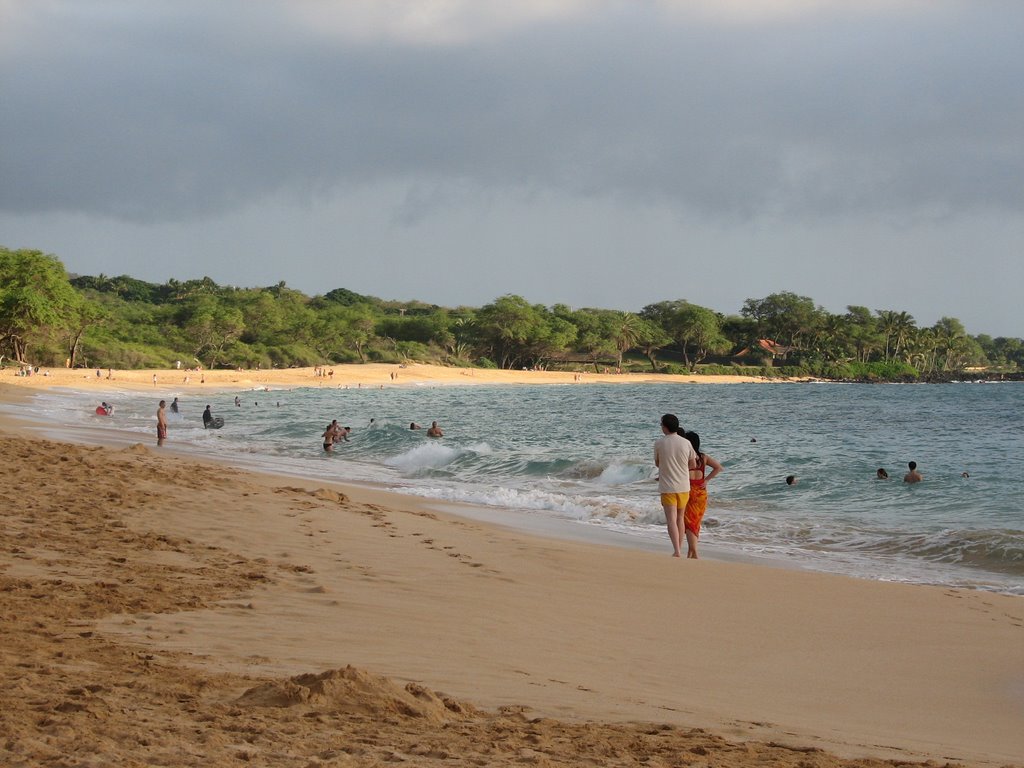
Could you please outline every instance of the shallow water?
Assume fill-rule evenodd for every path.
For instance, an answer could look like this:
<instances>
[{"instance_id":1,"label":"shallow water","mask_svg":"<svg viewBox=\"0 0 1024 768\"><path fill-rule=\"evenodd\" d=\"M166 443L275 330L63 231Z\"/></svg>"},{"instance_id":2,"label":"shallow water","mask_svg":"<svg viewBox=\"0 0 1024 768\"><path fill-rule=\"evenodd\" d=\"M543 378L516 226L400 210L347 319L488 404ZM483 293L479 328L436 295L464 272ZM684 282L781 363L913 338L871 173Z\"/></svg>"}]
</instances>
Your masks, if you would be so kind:
<instances>
[{"instance_id":1,"label":"shallow water","mask_svg":"<svg viewBox=\"0 0 1024 768\"><path fill-rule=\"evenodd\" d=\"M553 516L614 530L626 537L667 542L657 494L652 454L662 412L673 412L702 437L702 448L726 466L712 484L702 541L721 550L778 558L792 565L876 579L963 586L1024 595L1024 383L924 385L762 384L697 385L429 386L374 388L317 388L240 392L241 408L234 405L235 392L199 395L179 391L181 415L170 419L169 442L200 454L236 456L248 466L343 481L384 483L409 493ZM156 400L163 395L118 395L114 417L94 416L95 394L54 392L37 395L29 407L40 420L133 431L153 440ZM351 440L324 454L319 436L332 417L353 428ZM407 427L412 420L426 426L436 418L445 430L445 438L435 441ZM208 402L226 423L222 430L203 430L200 413ZM912 486L900 482L908 460L917 460L926 482ZM890 480L875 480L876 467L888 468ZM793 488L783 482L789 473L800 478Z\"/></svg>"}]
</instances>

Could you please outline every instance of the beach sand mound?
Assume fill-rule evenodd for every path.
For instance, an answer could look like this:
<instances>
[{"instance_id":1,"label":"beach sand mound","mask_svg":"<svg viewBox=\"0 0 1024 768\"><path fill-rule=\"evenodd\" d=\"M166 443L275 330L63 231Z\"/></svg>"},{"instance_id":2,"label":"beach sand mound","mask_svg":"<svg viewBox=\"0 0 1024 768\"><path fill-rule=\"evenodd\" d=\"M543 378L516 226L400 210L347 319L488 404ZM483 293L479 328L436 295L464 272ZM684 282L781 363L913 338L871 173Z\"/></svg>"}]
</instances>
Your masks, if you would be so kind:
<instances>
[{"instance_id":1,"label":"beach sand mound","mask_svg":"<svg viewBox=\"0 0 1024 768\"><path fill-rule=\"evenodd\" d=\"M328 501L340 504L344 504L348 502L348 498L345 494L324 488L319 488L312 492L311 495L321 500Z\"/></svg>"},{"instance_id":2,"label":"beach sand mound","mask_svg":"<svg viewBox=\"0 0 1024 768\"><path fill-rule=\"evenodd\" d=\"M326 501L342 505L349 503L349 497L343 493L322 487L311 490L300 487L292 486L283 486L275 489L276 492L282 494L305 495L311 496L322 501Z\"/></svg>"},{"instance_id":3,"label":"beach sand mound","mask_svg":"<svg viewBox=\"0 0 1024 768\"><path fill-rule=\"evenodd\" d=\"M363 715L375 718L388 717L411 718L433 723L475 716L481 714L470 705L431 691L414 683L407 684L404 688L388 678L348 666L318 674L305 674L282 681L274 681L250 688L235 701L239 706L278 708L304 706L315 712L336 714Z\"/></svg>"}]
</instances>

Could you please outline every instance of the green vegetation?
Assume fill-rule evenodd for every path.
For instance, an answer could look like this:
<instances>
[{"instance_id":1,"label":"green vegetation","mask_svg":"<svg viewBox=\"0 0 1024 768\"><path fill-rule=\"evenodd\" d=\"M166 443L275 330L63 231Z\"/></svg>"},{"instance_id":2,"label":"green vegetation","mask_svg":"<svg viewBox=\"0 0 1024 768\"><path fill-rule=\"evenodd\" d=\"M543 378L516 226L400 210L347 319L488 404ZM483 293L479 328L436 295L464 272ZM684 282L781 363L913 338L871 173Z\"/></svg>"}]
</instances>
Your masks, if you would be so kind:
<instances>
[{"instance_id":1,"label":"green vegetation","mask_svg":"<svg viewBox=\"0 0 1024 768\"><path fill-rule=\"evenodd\" d=\"M0 361L121 369L170 367L178 359L190 367L288 367L349 362L417 362L476 367L617 370L816 377L865 381L913 381L979 373L1016 374L1024 370L1024 340L968 335L958 319L943 318L931 328L919 327L908 312L849 306L845 314L831 314L806 297L784 292L746 301L737 315L725 315L682 299L649 304L638 313L530 303L521 296L503 295L485 306L448 308L418 302L387 301L339 288L312 298L281 283L265 288L221 287L208 278L156 285L129 277L85 276L69 278L62 263L54 256L31 250L0 249Z\"/></svg>"}]
</instances>

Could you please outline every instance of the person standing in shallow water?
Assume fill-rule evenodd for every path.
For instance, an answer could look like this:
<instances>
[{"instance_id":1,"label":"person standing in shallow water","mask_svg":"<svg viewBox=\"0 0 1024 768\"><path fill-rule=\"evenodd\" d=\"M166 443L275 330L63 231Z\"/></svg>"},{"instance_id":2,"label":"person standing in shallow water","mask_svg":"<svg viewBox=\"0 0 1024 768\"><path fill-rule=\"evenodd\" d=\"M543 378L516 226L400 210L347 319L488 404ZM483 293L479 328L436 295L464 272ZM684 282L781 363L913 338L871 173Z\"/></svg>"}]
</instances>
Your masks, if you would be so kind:
<instances>
[{"instance_id":1,"label":"person standing in shallow water","mask_svg":"<svg viewBox=\"0 0 1024 768\"><path fill-rule=\"evenodd\" d=\"M904 483L917 483L922 481L923 477L919 471L918 473L916 462L910 461L908 465L909 472L904 476Z\"/></svg>"},{"instance_id":2,"label":"person standing in shallow water","mask_svg":"<svg viewBox=\"0 0 1024 768\"><path fill-rule=\"evenodd\" d=\"M322 435L323 441L323 450L326 452L333 452L334 443L338 436L339 428L336 418L328 425Z\"/></svg>"},{"instance_id":3,"label":"person standing in shallow water","mask_svg":"<svg viewBox=\"0 0 1024 768\"><path fill-rule=\"evenodd\" d=\"M659 471L658 481L660 497L673 549L673 557L681 557L682 532L685 528L685 513L690 491L690 470L696 468L696 454L691 444L682 436L678 418L673 414L664 414L661 419L662 438L654 443L654 462Z\"/></svg>"},{"instance_id":4,"label":"person standing in shallow water","mask_svg":"<svg viewBox=\"0 0 1024 768\"><path fill-rule=\"evenodd\" d=\"M157 445L162 446L167 436L167 422L165 408L166 404L164 400L160 400L157 413Z\"/></svg>"},{"instance_id":5,"label":"person standing in shallow water","mask_svg":"<svg viewBox=\"0 0 1024 768\"><path fill-rule=\"evenodd\" d=\"M722 465L712 457L701 452L699 435L693 431L684 432L684 437L690 442L696 454L696 467L689 471L690 483L690 491L684 514L684 528L687 545L687 559L698 559L697 546L702 520L706 511L707 499L706 483L718 475L722 470ZM708 467L712 468L710 474L705 475Z\"/></svg>"}]
</instances>

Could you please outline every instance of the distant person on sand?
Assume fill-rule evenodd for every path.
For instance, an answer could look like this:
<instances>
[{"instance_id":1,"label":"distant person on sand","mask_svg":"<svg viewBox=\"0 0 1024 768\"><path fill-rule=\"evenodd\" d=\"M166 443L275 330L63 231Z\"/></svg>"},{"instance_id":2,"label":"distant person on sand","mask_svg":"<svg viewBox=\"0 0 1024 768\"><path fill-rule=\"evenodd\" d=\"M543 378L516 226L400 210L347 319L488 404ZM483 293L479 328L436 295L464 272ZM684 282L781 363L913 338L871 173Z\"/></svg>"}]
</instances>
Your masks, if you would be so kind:
<instances>
[{"instance_id":1,"label":"distant person on sand","mask_svg":"<svg viewBox=\"0 0 1024 768\"><path fill-rule=\"evenodd\" d=\"M722 470L722 465L712 457L701 452L699 434L688 430L683 435L690 443L696 454L696 466L689 470L690 490L684 514L684 527L688 550L687 559L698 559L697 546L702 520L706 511L707 499L706 483L718 475ZM704 475L708 467L712 468L710 474Z\"/></svg>"},{"instance_id":2,"label":"distant person on sand","mask_svg":"<svg viewBox=\"0 0 1024 768\"><path fill-rule=\"evenodd\" d=\"M443 437L443 432L436 421L433 421L431 427L427 431L427 436L437 438Z\"/></svg>"},{"instance_id":3,"label":"distant person on sand","mask_svg":"<svg viewBox=\"0 0 1024 768\"><path fill-rule=\"evenodd\" d=\"M689 471L696 468L696 454L691 443L682 436L678 418L673 414L663 414L660 422L663 435L654 445L654 462L659 471L658 483L661 503L663 508L673 551L673 557L681 557L682 532L685 528L685 514L690 492L690 476Z\"/></svg>"},{"instance_id":4,"label":"distant person on sand","mask_svg":"<svg viewBox=\"0 0 1024 768\"><path fill-rule=\"evenodd\" d=\"M904 483L917 483L922 481L923 477L920 472L917 471L917 463L911 460L908 464L909 471L904 477Z\"/></svg>"},{"instance_id":5,"label":"distant person on sand","mask_svg":"<svg viewBox=\"0 0 1024 768\"><path fill-rule=\"evenodd\" d=\"M157 436L158 438L157 445L162 446L167 436L167 422L165 408L165 400L160 400L157 413Z\"/></svg>"},{"instance_id":6,"label":"distant person on sand","mask_svg":"<svg viewBox=\"0 0 1024 768\"><path fill-rule=\"evenodd\" d=\"M876 472L876 479L888 479L889 477L887 471L883 468L878 468Z\"/></svg>"},{"instance_id":7,"label":"distant person on sand","mask_svg":"<svg viewBox=\"0 0 1024 768\"><path fill-rule=\"evenodd\" d=\"M797 484L797 477L794 475L790 475L785 478L786 485L793 486Z\"/></svg>"},{"instance_id":8,"label":"distant person on sand","mask_svg":"<svg viewBox=\"0 0 1024 768\"><path fill-rule=\"evenodd\" d=\"M211 410L211 406L208 404L205 409L202 416L203 419L204 429L210 428L210 424L213 422L213 418Z\"/></svg>"}]
</instances>

